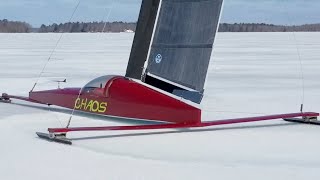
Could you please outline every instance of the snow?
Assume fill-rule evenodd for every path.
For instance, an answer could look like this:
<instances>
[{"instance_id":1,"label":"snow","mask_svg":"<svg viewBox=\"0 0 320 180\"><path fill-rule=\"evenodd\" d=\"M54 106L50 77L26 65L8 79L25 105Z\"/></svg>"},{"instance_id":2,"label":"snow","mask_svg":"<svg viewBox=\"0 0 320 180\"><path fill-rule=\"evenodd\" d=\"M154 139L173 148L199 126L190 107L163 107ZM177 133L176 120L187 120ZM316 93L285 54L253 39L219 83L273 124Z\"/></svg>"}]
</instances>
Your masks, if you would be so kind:
<instances>
[{"instance_id":1,"label":"snow","mask_svg":"<svg viewBox=\"0 0 320 180\"><path fill-rule=\"evenodd\" d=\"M185 130L164 130L117 132L85 132L70 133L69 137L73 139L73 145L69 146L40 140L35 134L36 130L45 132L48 127L62 127L66 125L70 114L70 110L54 107L50 108L15 100L13 104L0 104L0 179L12 180L17 179L47 180L66 179L77 180L134 179L191 179L315 179L319 179L320 158L316 155L320 149L320 144L317 138L320 134L320 127L308 125L289 123L281 120ZM318 80L320 76L319 41L320 33L220 33L216 41L213 58L208 75L204 100L202 104L204 121L235 117L244 117L275 113L297 112L304 98L305 111L320 111L320 84ZM74 87L83 85L95 77L108 74L125 74L126 67L133 37L131 33L107 34L64 34L58 47L39 81L38 89L46 89L58 87L51 81L67 78L67 84L62 84L63 87ZM0 34L0 92L6 92L17 95L27 95L32 87L61 34ZM142 123L134 121L99 117L80 113L73 117L71 126L125 125ZM297 53L297 46L301 55L306 96L302 98L302 88L300 62Z\"/></svg>"}]
</instances>

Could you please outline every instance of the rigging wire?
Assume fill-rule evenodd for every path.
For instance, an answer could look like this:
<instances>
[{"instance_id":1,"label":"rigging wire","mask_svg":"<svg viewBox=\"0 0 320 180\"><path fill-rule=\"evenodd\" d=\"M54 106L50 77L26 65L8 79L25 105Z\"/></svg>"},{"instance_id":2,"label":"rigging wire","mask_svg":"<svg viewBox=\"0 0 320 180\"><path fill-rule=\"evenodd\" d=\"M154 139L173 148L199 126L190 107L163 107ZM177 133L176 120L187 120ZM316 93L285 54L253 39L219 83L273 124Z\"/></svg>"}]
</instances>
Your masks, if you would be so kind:
<instances>
[{"instance_id":1,"label":"rigging wire","mask_svg":"<svg viewBox=\"0 0 320 180\"><path fill-rule=\"evenodd\" d=\"M79 92L76 99L75 100L74 106L71 113L68 121L67 124L66 128L69 128L70 125L74 114L76 108L76 104L79 99L80 102L80 99L81 93L84 87L82 87L79 91Z\"/></svg>"},{"instance_id":2,"label":"rigging wire","mask_svg":"<svg viewBox=\"0 0 320 180\"><path fill-rule=\"evenodd\" d=\"M32 92L34 90L43 74L48 64L57 48L62 38L65 33L66 32L62 32L57 41L54 47L45 63L41 71L40 72L38 77L35 83L30 92ZM69 19L69 21L70 23L73 18L81 2L81 0L79 0L77 4L72 13L72 14Z\"/></svg>"},{"instance_id":3,"label":"rigging wire","mask_svg":"<svg viewBox=\"0 0 320 180\"><path fill-rule=\"evenodd\" d=\"M80 97L84 87L82 87L79 91L79 92L76 99L75 100L74 106L69 118L66 128L70 128L69 127L71 124L72 119L76 108L76 104ZM102 33L104 32L109 19L112 11L114 7L115 1L117 0L112 0L111 5L108 9L109 9L107 14L105 18L105 22L103 28L101 32Z\"/></svg>"},{"instance_id":4,"label":"rigging wire","mask_svg":"<svg viewBox=\"0 0 320 180\"><path fill-rule=\"evenodd\" d=\"M292 29L292 36L295 43L296 52L298 57L299 65L300 76L299 78L301 82L301 100L300 111L303 112L304 105L305 101L305 78L304 71L303 62L300 49L299 46L298 40L297 39L296 34L294 29ZM205 111L212 112L220 112L233 113L254 114L258 114L262 115L265 113L258 113L240 112L224 111L220 111L216 110L212 111L205 110ZM287 16L288 23L292 25L293 24L287 11L285 11L285 15Z\"/></svg>"},{"instance_id":5,"label":"rigging wire","mask_svg":"<svg viewBox=\"0 0 320 180\"><path fill-rule=\"evenodd\" d=\"M292 36L295 44L296 52L298 57L300 73L301 89L301 100L300 111L303 112L303 109L305 101L305 77L304 73L303 62L300 50L298 41L296 36L295 29L292 29ZM291 19L287 11L285 11L287 17L288 23L292 25L293 24Z\"/></svg>"},{"instance_id":6,"label":"rigging wire","mask_svg":"<svg viewBox=\"0 0 320 180\"><path fill-rule=\"evenodd\" d=\"M54 47L45 63L37 78L35 83L32 88L30 92L32 92L38 84L40 79L45 72L45 70L49 62L52 58L53 55L57 48L59 44L62 39L62 38L65 33L66 32L62 32L59 37ZM69 19L69 21L70 23L73 18L81 2L81 0L79 0L72 13ZM62 124L58 116L56 115L55 115L57 119L61 126L62 128ZM48 107L49 112L51 112L51 108L49 105L49 109Z\"/></svg>"},{"instance_id":7,"label":"rigging wire","mask_svg":"<svg viewBox=\"0 0 320 180\"><path fill-rule=\"evenodd\" d=\"M105 30L106 26L108 22L108 20L114 7L115 1L117 0L113 0L111 3L111 4L110 8L107 9L109 9L107 14L105 18L104 17L105 21L103 28L101 32L103 33Z\"/></svg>"},{"instance_id":8,"label":"rigging wire","mask_svg":"<svg viewBox=\"0 0 320 180\"><path fill-rule=\"evenodd\" d=\"M300 51L298 42L297 41L296 35L293 29L293 35L295 42L297 53L299 60L300 66L300 70L301 86L302 91L301 104L300 111L303 112L303 106L305 102L305 78L304 73L303 62L302 60Z\"/></svg>"}]
</instances>

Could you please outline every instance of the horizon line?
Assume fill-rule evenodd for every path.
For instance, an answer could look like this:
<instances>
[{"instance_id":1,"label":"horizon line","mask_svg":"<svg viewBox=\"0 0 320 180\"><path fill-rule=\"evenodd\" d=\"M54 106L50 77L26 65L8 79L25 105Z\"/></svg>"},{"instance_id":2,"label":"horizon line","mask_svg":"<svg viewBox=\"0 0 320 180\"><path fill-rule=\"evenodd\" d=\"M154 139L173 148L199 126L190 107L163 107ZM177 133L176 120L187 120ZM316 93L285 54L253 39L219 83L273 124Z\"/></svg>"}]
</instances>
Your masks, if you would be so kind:
<instances>
[{"instance_id":1,"label":"horizon line","mask_svg":"<svg viewBox=\"0 0 320 180\"><path fill-rule=\"evenodd\" d=\"M55 24L60 25L58 24L75 23L95 23L93 22L100 23L114 23L118 22L123 23L132 23L136 24L138 22L128 21L120 21L122 20L116 21L118 20L114 21L77 21L59 22L54 22L50 24L42 24L39 26L35 26L30 23L26 21L14 20L12 20L4 18L2 19L0 19L0 21L2 21L6 20L10 22L15 22L26 23L32 27L30 28L39 28L43 25L48 26ZM267 25L284 26L296 26L311 25L320 24L320 22L316 23L305 23L289 24L277 24L261 22L221 22L218 24L263 24Z\"/></svg>"}]
</instances>

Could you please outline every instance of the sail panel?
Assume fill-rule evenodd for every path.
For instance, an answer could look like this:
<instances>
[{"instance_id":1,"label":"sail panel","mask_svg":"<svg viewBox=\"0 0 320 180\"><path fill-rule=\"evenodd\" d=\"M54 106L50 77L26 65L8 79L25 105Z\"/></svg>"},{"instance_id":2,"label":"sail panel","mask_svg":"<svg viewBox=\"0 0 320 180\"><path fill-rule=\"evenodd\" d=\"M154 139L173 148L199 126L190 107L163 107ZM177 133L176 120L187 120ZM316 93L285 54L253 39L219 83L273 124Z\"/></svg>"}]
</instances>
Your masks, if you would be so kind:
<instances>
[{"instance_id":1,"label":"sail panel","mask_svg":"<svg viewBox=\"0 0 320 180\"><path fill-rule=\"evenodd\" d=\"M218 26L223 0L162 0L161 7L148 62L147 71L150 73L173 82L177 83L201 92L203 91L204 84L211 55L213 45Z\"/></svg>"},{"instance_id":2,"label":"sail panel","mask_svg":"<svg viewBox=\"0 0 320 180\"><path fill-rule=\"evenodd\" d=\"M153 48L150 55L155 57L155 60L150 61L148 67L148 72L155 75L163 78L173 82L190 88L198 91L202 91L203 85L201 82L205 83L204 82L206 75L209 62L207 59L209 59L211 54L212 48L179 48L181 49L173 48ZM158 54L161 54L162 58L160 64L156 61ZM190 59L192 61L186 61Z\"/></svg>"},{"instance_id":3,"label":"sail panel","mask_svg":"<svg viewBox=\"0 0 320 180\"><path fill-rule=\"evenodd\" d=\"M147 59L147 57L154 27L159 6L160 0L142 0L142 2L139 16L136 29L134 40L132 46L129 60L125 76L131 78L140 79L143 71L143 67L145 62Z\"/></svg>"}]
</instances>

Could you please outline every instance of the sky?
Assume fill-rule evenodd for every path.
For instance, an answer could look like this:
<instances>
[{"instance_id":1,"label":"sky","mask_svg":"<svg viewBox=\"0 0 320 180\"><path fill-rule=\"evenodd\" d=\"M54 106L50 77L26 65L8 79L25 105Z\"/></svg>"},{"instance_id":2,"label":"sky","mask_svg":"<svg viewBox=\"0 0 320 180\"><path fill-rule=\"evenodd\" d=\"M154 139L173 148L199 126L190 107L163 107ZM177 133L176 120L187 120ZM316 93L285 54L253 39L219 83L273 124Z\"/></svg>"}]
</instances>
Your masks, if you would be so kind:
<instances>
[{"instance_id":1,"label":"sky","mask_svg":"<svg viewBox=\"0 0 320 180\"><path fill-rule=\"evenodd\" d=\"M301 24L320 23L320 0L224 0L224 7L221 22L232 23L250 22L255 23L265 23L289 25L293 24L297 25ZM29 23L34 27L38 27L42 24L62 23L69 21L72 13L77 5L79 0L0 0L0 19L5 19L19 21L24 21ZM137 21L141 0L80 0L80 5L73 16L72 21L90 22L91 21L120 21L133 22Z\"/></svg>"}]
</instances>

